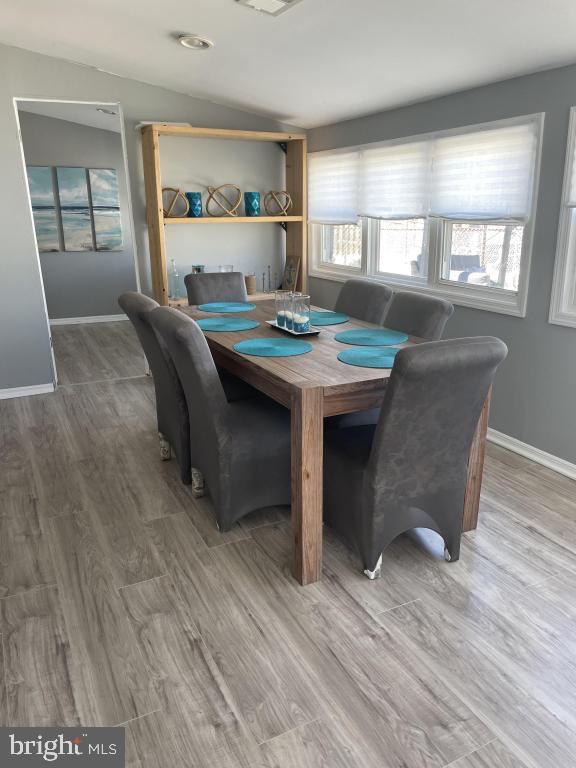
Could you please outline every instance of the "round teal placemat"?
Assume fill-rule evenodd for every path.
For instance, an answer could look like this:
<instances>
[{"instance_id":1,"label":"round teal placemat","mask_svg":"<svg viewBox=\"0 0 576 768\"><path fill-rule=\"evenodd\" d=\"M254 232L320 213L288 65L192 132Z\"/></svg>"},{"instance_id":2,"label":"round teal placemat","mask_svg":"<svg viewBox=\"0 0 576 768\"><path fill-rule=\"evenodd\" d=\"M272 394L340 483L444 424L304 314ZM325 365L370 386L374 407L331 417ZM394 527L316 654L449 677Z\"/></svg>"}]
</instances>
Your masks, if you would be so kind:
<instances>
[{"instance_id":1,"label":"round teal placemat","mask_svg":"<svg viewBox=\"0 0 576 768\"><path fill-rule=\"evenodd\" d=\"M335 335L336 340L343 343L361 346L385 346L398 344L406 342L409 338L407 334L400 332L384 328L378 329L368 329L364 329L344 331Z\"/></svg>"},{"instance_id":2,"label":"round teal placemat","mask_svg":"<svg viewBox=\"0 0 576 768\"><path fill-rule=\"evenodd\" d=\"M393 367L395 357L400 350L391 348L383 349L381 348L375 349L363 347L344 350L338 354L338 360L346 364L359 367L389 369Z\"/></svg>"},{"instance_id":3,"label":"round teal placemat","mask_svg":"<svg viewBox=\"0 0 576 768\"><path fill-rule=\"evenodd\" d=\"M246 340L236 343L233 348L238 352L248 355L268 357L285 357L301 355L312 351L312 345L305 341L293 339L283 339L259 338Z\"/></svg>"},{"instance_id":4,"label":"round teal placemat","mask_svg":"<svg viewBox=\"0 0 576 768\"><path fill-rule=\"evenodd\" d=\"M212 302L200 305L199 305L198 309L206 312L225 313L249 312L255 309L257 305L246 302Z\"/></svg>"},{"instance_id":5,"label":"round teal placemat","mask_svg":"<svg viewBox=\"0 0 576 768\"><path fill-rule=\"evenodd\" d=\"M310 314L310 323L315 326L332 325L344 323L349 320L349 316L343 313L340 313L328 311L312 311Z\"/></svg>"},{"instance_id":6,"label":"round teal placemat","mask_svg":"<svg viewBox=\"0 0 576 768\"><path fill-rule=\"evenodd\" d=\"M204 318L196 321L202 330L215 332L238 331L243 331L253 329L261 325L258 321L246 318L228 317L216 317L212 318Z\"/></svg>"}]
</instances>

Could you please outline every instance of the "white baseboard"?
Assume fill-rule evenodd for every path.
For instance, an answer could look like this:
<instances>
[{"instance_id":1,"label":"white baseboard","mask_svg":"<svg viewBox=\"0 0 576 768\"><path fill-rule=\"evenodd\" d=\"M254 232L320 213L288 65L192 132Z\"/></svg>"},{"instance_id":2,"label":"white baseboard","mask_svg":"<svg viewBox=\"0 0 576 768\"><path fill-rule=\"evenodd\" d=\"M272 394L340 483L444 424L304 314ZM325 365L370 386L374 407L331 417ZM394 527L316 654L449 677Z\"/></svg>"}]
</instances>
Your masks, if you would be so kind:
<instances>
[{"instance_id":1,"label":"white baseboard","mask_svg":"<svg viewBox=\"0 0 576 768\"><path fill-rule=\"evenodd\" d=\"M488 440L498 445L533 461L572 479L576 479L576 465L565 460L543 451L537 448L489 427L487 435Z\"/></svg>"},{"instance_id":2,"label":"white baseboard","mask_svg":"<svg viewBox=\"0 0 576 768\"><path fill-rule=\"evenodd\" d=\"M64 318L50 319L50 326L76 324L93 323L114 322L126 320L129 318L124 314L120 314L116 315L110 315L92 316L78 317Z\"/></svg>"},{"instance_id":3,"label":"white baseboard","mask_svg":"<svg viewBox=\"0 0 576 768\"><path fill-rule=\"evenodd\" d=\"M44 394L55 392L55 386L52 382L47 384L35 385L23 387L0 389L0 399L7 399L23 397Z\"/></svg>"}]
</instances>

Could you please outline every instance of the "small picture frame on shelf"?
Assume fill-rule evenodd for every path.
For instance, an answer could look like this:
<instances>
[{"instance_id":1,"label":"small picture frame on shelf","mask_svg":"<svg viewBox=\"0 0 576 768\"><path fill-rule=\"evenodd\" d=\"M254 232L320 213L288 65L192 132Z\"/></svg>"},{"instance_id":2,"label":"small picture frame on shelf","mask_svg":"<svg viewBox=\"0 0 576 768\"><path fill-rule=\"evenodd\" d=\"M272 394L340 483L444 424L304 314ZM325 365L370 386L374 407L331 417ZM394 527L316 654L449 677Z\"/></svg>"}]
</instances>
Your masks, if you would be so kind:
<instances>
[{"instance_id":1,"label":"small picture frame on shelf","mask_svg":"<svg viewBox=\"0 0 576 768\"><path fill-rule=\"evenodd\" d=\"M287 256L286 261L282 286L282 290L295 291L300 268L301 258L300 256Z\"/></svg>"}]
</instances>

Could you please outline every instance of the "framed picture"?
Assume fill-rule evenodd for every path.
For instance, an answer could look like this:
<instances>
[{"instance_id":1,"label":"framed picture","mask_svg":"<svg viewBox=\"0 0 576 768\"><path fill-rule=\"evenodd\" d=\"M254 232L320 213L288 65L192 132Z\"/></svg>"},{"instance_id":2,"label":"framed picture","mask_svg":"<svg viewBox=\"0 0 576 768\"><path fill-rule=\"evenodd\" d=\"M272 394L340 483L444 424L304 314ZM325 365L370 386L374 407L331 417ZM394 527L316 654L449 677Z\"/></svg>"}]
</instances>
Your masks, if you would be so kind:
<instances>
[{"instance_id":1,"label":"framed picture","mask_svg":"<svg viewBox=\"0 0 576 768\"><path fill-rule=\"evenodd\" d=\"M43 166L28 166L27 171L28 183L31 199L36 236L39 252L60 252L60 238L57 214L55 203L52 168Z\"/></svg>"},{"instance_id":2,"label":"framed picture","mask_svg":"<svg viewBox=\"0 0 576 768\"><path fill-rule=\"evenodd\" d=\"M57 177L64 245L65 251L94 251L92 224L86 169L73 167L57 167Z\"/></svg>"},{"instance_id":3,"label":"framed picture","mask_svg":"<svg viewBox=\"0 0 576 768\"><path fill-rule=\"evenodd\" d=\"M300 256L287 256L286 261L282 285L282 289L292 291L296 290L296 285L300 267Z\"/></svg>"},{"instance_id":4,"label":"framed picture","mask_svg":"<svg viewBox=\"0 0 576 768\"><path fill-rule=\"evenodd\" d=\"M106 251L123 250L123 238L117 173L115 169L88 169L89 176L96 245L96 251Z\"/></svg>"},{"instance_id":5,"label":"framed picture","mask_svg":"<svg viewBox=\"0 0 576 768\"><path fill-rule=\"evenodd\" d=\"M39 252L62 251L123 251L122 221L117 171L113 169L90 169L70 167L27 166L27 174Z\"/></svg>"}]
</instances>

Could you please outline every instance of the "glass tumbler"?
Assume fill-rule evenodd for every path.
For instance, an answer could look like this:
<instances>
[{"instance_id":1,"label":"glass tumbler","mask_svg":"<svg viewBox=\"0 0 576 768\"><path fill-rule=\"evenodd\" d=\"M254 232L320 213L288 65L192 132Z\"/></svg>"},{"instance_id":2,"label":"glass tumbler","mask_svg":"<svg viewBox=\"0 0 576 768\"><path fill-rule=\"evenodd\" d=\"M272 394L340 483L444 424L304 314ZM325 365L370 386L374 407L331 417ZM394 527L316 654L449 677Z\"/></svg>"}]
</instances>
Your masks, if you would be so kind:
<instances>
[{"instance_id":1,"label":"glass tumbler","mask_svg":"<svg viewBox=\"0 0 576 768\"><path fill-rule=\"evenodd\" d=\"M291 295L290 291L282 290L276 290L275 295L276 321L278 326L284 328L286 325L287 310L291 309L290 303L291 299Z\"/></svg>"},{"instance_id":2,"label":"glass tumbler","mask_svg":"<svg viewBox=\"0 0 576 768\"><path fill-rule=\"evenodd\" d=\"M303 294L293 294L292 307L292 317L293 331L296 333L305 333L310 331L310 296Z\"/></svg>"}]
</instances>

